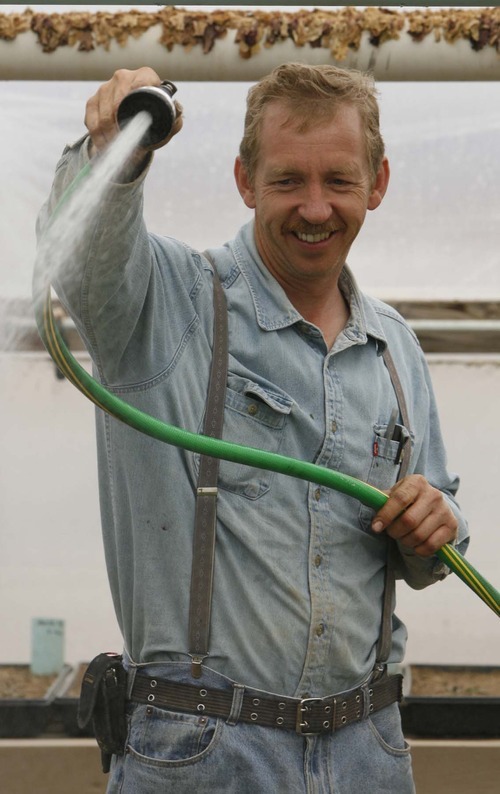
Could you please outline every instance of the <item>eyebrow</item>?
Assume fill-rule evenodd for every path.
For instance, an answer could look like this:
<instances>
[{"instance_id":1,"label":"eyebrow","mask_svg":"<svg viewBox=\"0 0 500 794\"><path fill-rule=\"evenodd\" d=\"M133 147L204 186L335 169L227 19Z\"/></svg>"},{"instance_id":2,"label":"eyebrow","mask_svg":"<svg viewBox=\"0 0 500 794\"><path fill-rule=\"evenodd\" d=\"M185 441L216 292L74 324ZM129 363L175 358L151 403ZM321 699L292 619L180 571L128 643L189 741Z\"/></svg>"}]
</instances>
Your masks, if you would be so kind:
<instances>
[{"instance_id":1,"label":"eyebrow","mask_svg":"<svg viewBox=\"0 0 500 794\"><path fill-rule=\"evenodd\" d=\"M328 176L340 176L345 177L360 178L361 176L358 166L349 164L330 169L326 172ZM302 169L292 166L277 166L271 168L267 175L272 178L279 178L295 176L299 176L303 173Z\"/></svg>"}]
</instances>

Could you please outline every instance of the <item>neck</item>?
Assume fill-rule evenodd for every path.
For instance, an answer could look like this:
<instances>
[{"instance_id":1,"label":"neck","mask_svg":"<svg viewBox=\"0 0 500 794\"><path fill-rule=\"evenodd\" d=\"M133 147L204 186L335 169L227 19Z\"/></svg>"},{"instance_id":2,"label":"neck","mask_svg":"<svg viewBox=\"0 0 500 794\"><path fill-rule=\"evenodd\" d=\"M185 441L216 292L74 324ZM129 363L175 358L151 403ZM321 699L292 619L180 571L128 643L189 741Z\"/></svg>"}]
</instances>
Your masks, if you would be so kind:
<instances>
[{"instance_id":1,"label":"neck","mask_svg":"<svg viewBox=\"0 0 500 794\"><path fill-rule=\"evenodd\" d=\"M315 295L308 291L295 294L287 290L288 297L297 310L301 313L304 319L313 324L321 330L328 348L332 347L337 337L347 324L350 312L349 307L337 284L334 290L325 291Z\"/></svg>"}]
</instances>

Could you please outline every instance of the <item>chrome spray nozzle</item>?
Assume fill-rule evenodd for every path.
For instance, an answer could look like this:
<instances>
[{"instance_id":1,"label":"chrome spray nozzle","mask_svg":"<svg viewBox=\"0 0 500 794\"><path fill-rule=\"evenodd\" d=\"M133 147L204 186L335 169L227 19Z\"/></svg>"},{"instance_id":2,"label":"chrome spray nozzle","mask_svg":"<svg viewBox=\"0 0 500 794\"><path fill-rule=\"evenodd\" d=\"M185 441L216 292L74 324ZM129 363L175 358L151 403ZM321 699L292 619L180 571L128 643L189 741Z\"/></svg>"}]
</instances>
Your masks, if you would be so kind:
<instances>
[{"instance_id":1,"label":"chrome spray nozzle","mask_svg":"<svg viewBox=\"0 0 500 794\"><path fill-rule=\"evenodd\" d=\"M151 124L141 140L140 145L145 148L153 147L167 138L175 121L177 112L172 98L178 88L170 81L163 81L160 86L146 86L131 91L120 103L117 114L118 127L123 128L130 119L142 110L149 113L152 119Z\"/></svg>"}]
</instances>

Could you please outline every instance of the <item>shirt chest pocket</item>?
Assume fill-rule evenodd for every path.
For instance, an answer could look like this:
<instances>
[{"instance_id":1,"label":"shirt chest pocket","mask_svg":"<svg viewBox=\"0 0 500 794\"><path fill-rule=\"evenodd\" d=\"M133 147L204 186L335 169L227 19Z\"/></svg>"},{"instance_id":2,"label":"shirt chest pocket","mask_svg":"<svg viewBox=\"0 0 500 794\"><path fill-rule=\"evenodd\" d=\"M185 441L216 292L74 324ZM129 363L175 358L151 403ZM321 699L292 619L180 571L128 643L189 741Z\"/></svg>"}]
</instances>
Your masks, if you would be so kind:
<instances>
[{"instance_id":1,"label":"shirt chest pocket","mask_svg":"<svg viewBox=\"0 0 500 794\"><path fill-rule=\"evenodd\" d=\"M387 491L396 483L400 469L402 447L412 443L412 437L405 428L401 428L401 436L396 440L386 438L388 426L383 424L375 424L374 431L372 453L367 474L364 481L380 490ZM372 521L375 511L365 505L361 505L359 515L360 524L364 530L370 530Z\"/></svg>"},{"instance_id":2,"label":"shirt chest pocket","mask_svg":"<svg viewBox=\"0 0 500 794\"><path fill-rule=\"evenodd\" d=\"M227 389L224 416L223 439L229 442L277 453L281 445L288 416L291 412L293 401L289 396L282 392L243 379L230 377L230 385ZM274 472L237 463L221 460L219 471L219 487L252 500L262 497L270 488ZM196 463L199 465L199 455Z\"/></svg>"}]
</instances>

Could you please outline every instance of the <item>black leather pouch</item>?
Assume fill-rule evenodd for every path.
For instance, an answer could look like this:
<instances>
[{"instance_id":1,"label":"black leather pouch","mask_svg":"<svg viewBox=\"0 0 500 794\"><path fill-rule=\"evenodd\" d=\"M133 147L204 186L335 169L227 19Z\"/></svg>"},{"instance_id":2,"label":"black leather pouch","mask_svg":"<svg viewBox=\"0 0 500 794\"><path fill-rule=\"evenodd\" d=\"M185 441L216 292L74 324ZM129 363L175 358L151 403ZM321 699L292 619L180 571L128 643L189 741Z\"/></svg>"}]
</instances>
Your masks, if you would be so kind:
<instances>
[{"instance_id":1,"label":"black leather pouch","mask_svg":"<svg viewBox=\"0 0 500 794\"><path fill-rule=\"evenodd\" d=\"M114 653L103 653L94 658L85 672L82 683L78 713L78 724L80 728L86 728L92 720L95 737L101 750L103 772L109 772L112 754L122 755L124 751L127 733L127 727L125 710L126 698L126 684L127 676L122 664L122 656Z\"/></svg>"}]
</instances>

